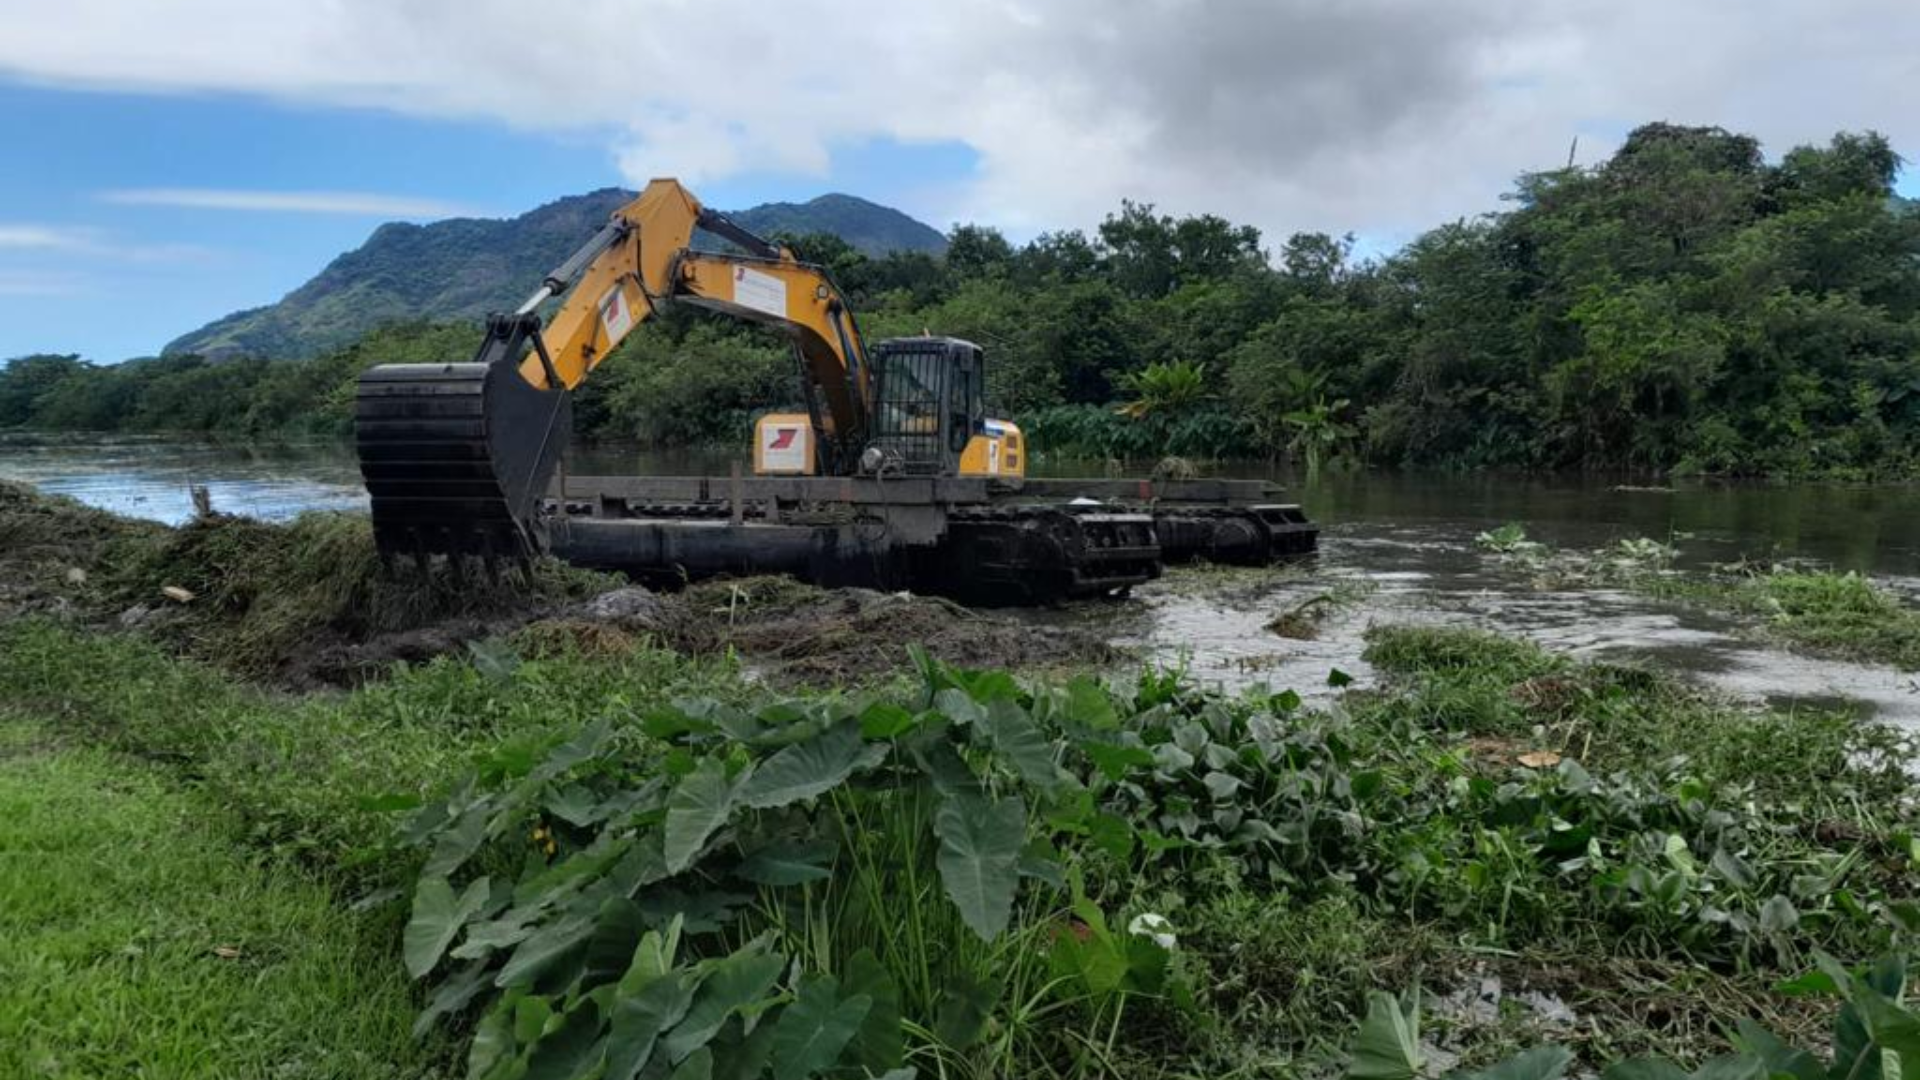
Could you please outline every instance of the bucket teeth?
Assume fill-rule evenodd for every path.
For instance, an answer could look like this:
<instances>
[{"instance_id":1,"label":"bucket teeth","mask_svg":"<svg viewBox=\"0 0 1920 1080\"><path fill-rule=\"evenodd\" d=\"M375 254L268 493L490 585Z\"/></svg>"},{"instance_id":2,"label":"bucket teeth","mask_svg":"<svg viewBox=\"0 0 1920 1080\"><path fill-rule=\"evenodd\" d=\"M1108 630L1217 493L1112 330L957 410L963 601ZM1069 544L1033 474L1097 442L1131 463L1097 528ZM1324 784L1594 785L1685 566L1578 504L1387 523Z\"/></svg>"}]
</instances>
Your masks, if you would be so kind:
<instances>
[{"instance_id":1,"label":"bucket teeth","mask_svg":"<svg viewBox=\"0 0 1920 1080\"><path fill-rule=\"evenodd\" d=\"M409 556L424 575L441 555L464 575L463 560L470 557L481 561L492 578L495 559L530 562L545 552L546 536L539 509L570 427L570 403L566 392L544 390L527 383L510 363L384 364L362 373L356 392L356 444L362 475L371 498L375 540L384 559Z\"/></svg>"}]
</instances>

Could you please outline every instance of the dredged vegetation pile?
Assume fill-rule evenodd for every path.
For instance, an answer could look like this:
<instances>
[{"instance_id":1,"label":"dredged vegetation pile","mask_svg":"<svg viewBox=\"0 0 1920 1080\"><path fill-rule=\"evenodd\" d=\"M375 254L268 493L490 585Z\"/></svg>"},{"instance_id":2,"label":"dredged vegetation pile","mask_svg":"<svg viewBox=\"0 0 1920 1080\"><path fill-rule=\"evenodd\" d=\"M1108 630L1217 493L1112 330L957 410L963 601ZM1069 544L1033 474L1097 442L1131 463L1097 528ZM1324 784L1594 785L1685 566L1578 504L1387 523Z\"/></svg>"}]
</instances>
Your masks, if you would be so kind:
<instances>
[{"instance_id":1,"label":"dredged vegetation pile","mask_svg":"<svg viewBox=\"0 0 1920 1080\"><path fill-rule=\"evenodd\" d=\"M533 643L567 639L603 650L629 648L642 639L689 654L736 651L787 683L825 683L894 673L906 665L900 642L919 641L938 657L962 664L1037 667L1108 663L1117 654L1092 634L982 615L938 599L865 590L823 590L776 577L707 582L670 594L656 594L613 575L580 571L552 559L490 580L437 563L428 574L406 565L382 567L363 515L312 512L283 524L212 513L175 528L119 517L18 485L0 483L0 614L51 613L145 633L182 653L246 676L295 687L352 684L386 673L396 661L419 662L529 627Z\"/></svg>"}]
</instances>

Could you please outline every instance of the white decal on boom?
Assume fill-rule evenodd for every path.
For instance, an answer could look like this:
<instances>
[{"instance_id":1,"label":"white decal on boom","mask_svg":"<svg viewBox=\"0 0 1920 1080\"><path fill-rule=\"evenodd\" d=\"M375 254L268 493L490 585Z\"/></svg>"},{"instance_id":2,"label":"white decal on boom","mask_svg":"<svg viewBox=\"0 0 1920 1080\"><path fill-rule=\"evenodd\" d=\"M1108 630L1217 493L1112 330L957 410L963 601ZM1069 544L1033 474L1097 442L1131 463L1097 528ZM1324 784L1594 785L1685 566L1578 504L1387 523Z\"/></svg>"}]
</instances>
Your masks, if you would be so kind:
<instances>
[{"instance_id":1,"label":"white decal on boom","mask_svg":"<svg viewBox=\"0 0 1920 1080\"><path fill-rule=\"evenodd\" d=\"M781 278L760 272L744 266L735 266L733 276L734 303L742 307L785 318L788 314L786 283Z\"/></svg>"}]
</instances>

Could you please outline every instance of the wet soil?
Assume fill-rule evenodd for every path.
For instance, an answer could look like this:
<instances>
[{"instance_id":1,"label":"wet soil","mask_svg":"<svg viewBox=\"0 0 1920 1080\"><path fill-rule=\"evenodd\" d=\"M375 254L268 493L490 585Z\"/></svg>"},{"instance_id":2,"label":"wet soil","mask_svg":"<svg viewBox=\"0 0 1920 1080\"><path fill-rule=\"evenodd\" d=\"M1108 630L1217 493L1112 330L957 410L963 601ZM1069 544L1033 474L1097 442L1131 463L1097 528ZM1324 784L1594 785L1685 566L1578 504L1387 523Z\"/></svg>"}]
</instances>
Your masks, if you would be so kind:
<instances>
[{"instance_id":1,"label":"wet soil","mask_svg":"<svg viewBox=\"0 0 1920 1080\"><path fill-rule=\"evenodd\" d=\"M0 482L0 620L40 614L146 635L180 652L272 684L298 689L361 684L401 664L462 651L471 643L516 634L603 654L653 644L691 655L737 654L760 676L785 684L844 685L911 670L910 642L951 665L1027 669L1113 665L1122 654L1094 632L977 613L941 599L866 590L825 590L770 576L705 582L674 593L656 593L613 575L589 574L552 563L493 581L437 567L434 573L392 572L377 563L364 517L315 513L284 524L216 514L192 519L177 528L123 517Z\"/></svg>"}]
</instances>

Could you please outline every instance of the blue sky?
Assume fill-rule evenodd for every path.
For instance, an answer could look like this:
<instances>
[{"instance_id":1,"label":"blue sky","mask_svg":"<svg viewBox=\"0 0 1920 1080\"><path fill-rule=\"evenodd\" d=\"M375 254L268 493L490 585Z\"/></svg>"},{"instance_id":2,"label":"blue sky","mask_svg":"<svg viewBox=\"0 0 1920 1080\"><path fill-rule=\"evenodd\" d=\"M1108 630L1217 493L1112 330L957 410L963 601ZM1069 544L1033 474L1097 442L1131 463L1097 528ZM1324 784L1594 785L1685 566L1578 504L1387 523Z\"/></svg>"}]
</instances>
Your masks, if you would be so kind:
<instances>
[{"instance_id":1,"label":"blue sky","mask_svg":"<svg viewBox=\"0 0 1920 1080\"><path fill-rule=\"evenodd\" d=\"M941 229L963 220L998 226L1016 241L1048 228L1092 228L1125 197L1175 213L1213 212L1260 228L1272 247L1296 230L1358 234L1367 253L1386 251L1436 223L1493 210L1515 175L1560 164L1577 132L1582 163L1603 160L1628 128L1648 120L1717 125L1757 136L1771 154L1845 130L1876 130L1920 158L1920 113L1910 105L1920 59L1920 12L1910 0L1693 0L1680 4L1273 0L814 0L803 18L772 18L763 0L567 0L564 18L522 0L63 0L9 6L0 58L0 357L55 350L109 362L156 351L171 338L234 310L274 302L388 219L517 214L561 195L675 174L720 209L843 190L898 207Z\"/></svg>"},{"instance_id":2,"label":"blue sky","mask_svg":"<svg viewBox=\"0 0 1920 1080\"><path fill-rule=\"evenodd\" d=\"M412 118L384 110L289 105L236 95L102 93L0 84L0 143L17 167L0 170L0 355L72 351L105 363L156 352L171 338L234 310L274 302L389 219L431 220L449 214L508 217L564 195L627 183L599 131L523 133L499 122ZM953 142L911 144L875 139L834 148L826 177L747 173L700 183L700 195L713 206L735 208L845 189L913 211L931 176L964 176L973 166L973 152ZM249 210L129 201L175 198L180 192L377 193L365 211Z\"/></svg>"}]
</instances>

